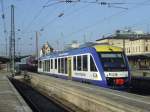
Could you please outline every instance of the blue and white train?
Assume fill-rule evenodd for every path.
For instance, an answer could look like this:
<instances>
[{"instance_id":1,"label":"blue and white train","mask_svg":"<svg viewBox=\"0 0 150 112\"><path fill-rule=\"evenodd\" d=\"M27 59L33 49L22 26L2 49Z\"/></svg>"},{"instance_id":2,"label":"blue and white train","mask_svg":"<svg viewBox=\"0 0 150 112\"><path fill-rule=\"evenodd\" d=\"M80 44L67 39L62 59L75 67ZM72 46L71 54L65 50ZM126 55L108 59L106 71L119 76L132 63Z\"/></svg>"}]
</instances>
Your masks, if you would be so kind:
<instances>
[{"instance_id":1,"label":"blue and white train","mask_svg":"<svg viewBox=\"0 0 150 112\"><path fill-rule=\"evenodd\" d=\"M128 87L129 84L131 79L130 78L130 71L127 57L121 48L108 45L92 45L94 46L80 48L68 50L69 51L51 53L48 55L40 57L38 61L38 71L39 73L43 73L57 77L62 78L78 81L83 82L89 83L103 87L110 88L121 88Z\"/></svg>"}]
</instances>

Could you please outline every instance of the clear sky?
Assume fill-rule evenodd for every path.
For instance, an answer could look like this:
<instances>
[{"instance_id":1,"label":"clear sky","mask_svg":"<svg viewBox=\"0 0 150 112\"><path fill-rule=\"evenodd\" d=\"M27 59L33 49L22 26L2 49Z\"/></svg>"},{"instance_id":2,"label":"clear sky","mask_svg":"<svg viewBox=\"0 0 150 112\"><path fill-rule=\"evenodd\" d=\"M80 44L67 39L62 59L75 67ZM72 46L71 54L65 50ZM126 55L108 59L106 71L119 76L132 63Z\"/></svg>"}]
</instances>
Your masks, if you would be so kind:
<instances>
[{"instance_id":1,"label":"clear sky","mask_svg":"<svg viewBox=\"0 0 150 112\"><path fill-rule=\"evenodd\" d=\"M47 41L55 48L59 47L61 50L65 44L70 44L74 39L81 43L85 41L94 41L100 38L104 35L112 34L115 30L119 29L123 29L127 27L130 27L136 30L142 30L146 32L150 31L150 0L99 0L99 2L116 3L120 4L110 4L110 8L108 5L102 5L95 3L86 3L83 1L93 2L97 0L79 0L82 2L70 3L63 3L65 2L55 4L55 3L63 0L0 0L3 5L0 5L0 14L3 15L2 6L4 10L7 33L6 37L10 37L10 6L12 3L15 7L15 17L16 39L16 52L21 51L21 54L27 54L35 52L35 32L38 31L40 32L39 42L40 46ZM4 55L6 45L4 33L4 22L1 16L0 21L0 44L1 48L0 51L0 55ZM63 13L63 16L59 17L58 16ZM47 6L44 9L43 6ZM42 29L42 31L39 30Z\"/></svg>"}]
</instances>

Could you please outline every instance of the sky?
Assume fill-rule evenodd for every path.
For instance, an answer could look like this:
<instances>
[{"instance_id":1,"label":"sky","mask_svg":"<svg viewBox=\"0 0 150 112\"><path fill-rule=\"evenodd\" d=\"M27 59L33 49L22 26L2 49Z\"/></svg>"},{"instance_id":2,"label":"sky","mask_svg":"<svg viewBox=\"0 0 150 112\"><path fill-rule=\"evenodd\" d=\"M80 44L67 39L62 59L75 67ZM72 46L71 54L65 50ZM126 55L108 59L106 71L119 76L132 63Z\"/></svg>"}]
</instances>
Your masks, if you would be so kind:
<instances>
[{"instance_id":1,"label":"sky","mask_svg":"<svg viewBox=\"0 0 150 112\"><path fill-rule=\"evenodd\" d=\"M69 3L59 2L63 0L0 0L0 12L1 16L4 12L5 19L0 18L0 44L1 48L0 51L0 55L5 55L6 53L6 42L5 38L7 37L9 40L10 32L10 15L11 10L10 6L13 4L15 8L15 27L16 49L16 54L20 52L21 55L30 54L35 54L35 33L39 31L39 46L41 47L45 42L49 42L54 49L58 49L62 50L65 45L69 44L76 39L80 43L89 42L93 42L98 39L103 37L103 35L106 36L113 34L116 30L120 29L131 28L134 30L141 30L145 32L150 32L150 0L99 0L99 2L106 2L111 4L109 5L101 5L97 3L86 3L89 2L94 2L97 0L80 0L80 2ZM6 25L6 34L4 34L4 22ZM62 15L60 18L60 14ZM7 43L9 43L8 39ZM77 0L72 0L75 1Z\"/></svg>"}]
</instances>

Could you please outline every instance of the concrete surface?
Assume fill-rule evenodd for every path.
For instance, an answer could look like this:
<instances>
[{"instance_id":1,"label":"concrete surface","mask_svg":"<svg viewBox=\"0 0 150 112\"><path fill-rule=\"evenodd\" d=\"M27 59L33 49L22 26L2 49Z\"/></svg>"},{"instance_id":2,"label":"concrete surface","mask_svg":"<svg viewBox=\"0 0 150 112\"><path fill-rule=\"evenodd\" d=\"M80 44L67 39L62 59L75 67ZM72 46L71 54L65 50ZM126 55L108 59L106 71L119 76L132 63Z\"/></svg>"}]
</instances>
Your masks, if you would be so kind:
<instances>
[{"instance_id":1,"label":"concrete surface","mask_svg":"<svg viewBox=\"0 0 150 112\"><path fill-rule=\"evenodd\" d=\"M32 111L28 106L20 95L16 90L9 80L8 81L7 75L8 75L10 74L4 71L0 71L0 112L32 112Z\"/></svg>"},{"instance_id":2,"label":"concrete surface","mask_svg":"<svg viewBox=\"0 0 150 112\"><path fill-rule=\"evenodd\" d=\"M69 102L67 106L74 105L79 108L85 111L92 112L150 112L150 97L148 96L142 96L124 92L103 88L91 85L79 83L80 82L75 82L73 81L60 79L44 75L34 74L36 73L30 73L31 77L30 83L33 87L42 92L48 96L56 98L64 99L62 100Z\"/></svg>"}]
</instances>

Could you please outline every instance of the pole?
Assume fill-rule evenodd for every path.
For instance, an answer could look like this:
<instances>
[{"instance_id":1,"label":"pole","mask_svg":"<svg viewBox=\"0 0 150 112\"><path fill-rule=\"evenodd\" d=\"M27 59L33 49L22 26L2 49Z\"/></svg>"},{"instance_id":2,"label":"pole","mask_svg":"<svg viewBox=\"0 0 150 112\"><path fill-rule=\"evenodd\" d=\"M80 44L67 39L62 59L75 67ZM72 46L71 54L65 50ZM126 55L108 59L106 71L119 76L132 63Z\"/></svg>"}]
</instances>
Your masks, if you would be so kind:
<instances>
[{"instance_id":1,"label":"pole","mask_svg":"<svg viewBox=\"0 0 150 112\"><path fill-rule=\"evenodd\" d=\"M10 60L10 69L13 77L15 73L15 30L14 17L14 5L11 5L11 30L10 43L10 50L9 48L10 52L9 50Z\"/></svg>"},{"instance_id":2,"label":"pole","mask_svg":"<svg viewBox=\"0 0 150 112\"><path fill-rule=\"evenodd\" d=\"M39 37L37 30L36 33L36 56L38 60L38 48L39 50L38 45L38 43L39 39L38 41Z\"/></svg>"}]
</instances>

